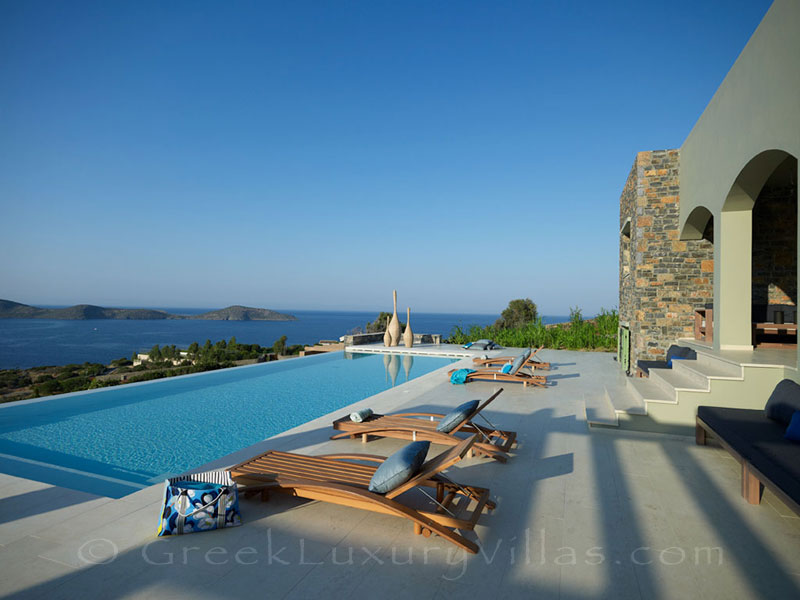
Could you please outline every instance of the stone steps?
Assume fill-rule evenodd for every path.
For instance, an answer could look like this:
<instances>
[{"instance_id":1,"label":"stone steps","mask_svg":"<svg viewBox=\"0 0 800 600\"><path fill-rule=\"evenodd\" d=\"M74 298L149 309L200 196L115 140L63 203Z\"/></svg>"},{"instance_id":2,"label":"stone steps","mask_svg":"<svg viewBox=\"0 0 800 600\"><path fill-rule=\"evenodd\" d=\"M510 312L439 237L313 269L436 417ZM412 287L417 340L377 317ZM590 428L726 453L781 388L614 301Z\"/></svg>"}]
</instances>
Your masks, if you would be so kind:
<instances>
[{"instance_id":1,"label":"stone steps","mask_svg":"<svg viewBox=\"0 0 800 600\"><path fill-rule=\"evenodd\" d=\"M648 403L654 402L668 404L677 404L674 393L670 394L660 385L646 378L632 377L628 379L628 387L634 399L639 400L646 407Z\"/></svg>"},{"instance_id":2,"label":"stone steps","mask_svg":"<svg viewBox=\"0 0 800 600\"><path fill-rule=\"evenodd\" d=\"M649 380L653 383L659 386L672 398L677 402L677 392L682 390L707 392L709 389L708 379L707 378L702 382L697 378L684 373L680 369L658 368L651 368L649 372ZM688 362L686 361L673 361L673 365L680 362Z\"/></svg>"},{"instance_id":3,"label":"stone steps","mask_svg":"<svg viewBox=\"0 0 800 600\"><path fill-rule=\"evenodd\" d=\"M699 360L689 360L673 361L673 369L678 372L694 380L700 385L707 385L709 379L722 379L741 380L743 377L742 367L710 357L706 360L703 360L698 353Z\"/></svg>"},{"instance_id":4,"label":"stone steps","mask_svg":"<svg viewBox=\"0 0 800 600\"><path fill-rule=\"evenodd\" d=\"M668 405L678 405L683 392L693 398L692 402L697 402L697 394L711 394L712 379L739 381L743 380L743 369L741 365L714 355L708 350L691 345L697 352L697 359L674 360L671 368L650 368L648 378L625 377L619 381L606 380L604 388L586 399L587 420L590 425L611 426L619 426L621 417L630 415L645 416L649 414L648 405L658 405L661 413L668 409Z\"/></svg>"},{"instance_id":5,"label":"stone steps","mask_svg":"<svg viewBox=\"0 0 800 600\"><path fill-rule=\"evenodd\" d=\"M697 406L705 404L753 408L753 398L782 378L787 376L780 361L766 362L762 355L759 361L752 359L752 353L743 353L741 358L733 353L721 356L701 344L689 343L679 340L680 345L690 347L698 353L696 359L674 360L671 368L650 368L648 378L627 378L627 393L616 391L611 397L612 405L623 404L630 396L637 405L617 412L619 427L653 431L679 431L686 436L693 429ZM648 418L636 416L643 414Z\"/></svg>"},{"instance_id":6,"label":"stone steps","mask_svg":"<svg viewBox=\"0 0 800 600\"><path fill-rule=\"evenodd\" d=\"M584 399L587 423L591 426L597 426L618 427L618 418L609 396L607 388L604 387L595 393L585 394Z\"/></svg>"}]
</instances>

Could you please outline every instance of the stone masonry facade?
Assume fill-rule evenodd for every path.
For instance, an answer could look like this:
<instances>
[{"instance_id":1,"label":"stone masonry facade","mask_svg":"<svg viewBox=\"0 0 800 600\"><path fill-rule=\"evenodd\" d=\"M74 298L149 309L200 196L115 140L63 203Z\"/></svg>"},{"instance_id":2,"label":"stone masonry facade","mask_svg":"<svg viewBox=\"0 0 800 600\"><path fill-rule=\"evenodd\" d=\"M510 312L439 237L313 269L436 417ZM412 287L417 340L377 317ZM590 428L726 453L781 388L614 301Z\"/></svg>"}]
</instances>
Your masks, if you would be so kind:
<instances>
[{"instance_id":1,"label":"stone masonry facade","mask_svg":"<svg viewBox=\"0 0 800 600\"><path fill-rule=\"evenodd\" d=\"M679 223L679 150L658 150L638 153L620 198L620 232L619 305L620 325L629 327L631 334L631 367L633 371L638 360L663 360L667 350L679 337L693 337L694 311L713 301L713 227L708 227L703 240L680 241Z\"/></svg>"}]
</instances>

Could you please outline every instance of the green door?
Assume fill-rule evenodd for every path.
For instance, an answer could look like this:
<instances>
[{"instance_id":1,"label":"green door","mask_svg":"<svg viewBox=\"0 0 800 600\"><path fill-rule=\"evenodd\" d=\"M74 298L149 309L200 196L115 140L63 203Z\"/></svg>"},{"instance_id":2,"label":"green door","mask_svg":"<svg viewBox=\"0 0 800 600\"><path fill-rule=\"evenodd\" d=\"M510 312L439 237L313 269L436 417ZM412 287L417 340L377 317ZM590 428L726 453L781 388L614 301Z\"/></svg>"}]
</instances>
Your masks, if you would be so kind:
<instances>
[{"instance_id":1,"label":"green door","mask_svg":"<svg viewBox=\"0 0 800 600\"><path fill-rule=\"evenodd\" d=\"M619 327L618 336L618 362L623 370L626 372L630 372L630 330L626 327Z\"/></svg>"}]
</instances>

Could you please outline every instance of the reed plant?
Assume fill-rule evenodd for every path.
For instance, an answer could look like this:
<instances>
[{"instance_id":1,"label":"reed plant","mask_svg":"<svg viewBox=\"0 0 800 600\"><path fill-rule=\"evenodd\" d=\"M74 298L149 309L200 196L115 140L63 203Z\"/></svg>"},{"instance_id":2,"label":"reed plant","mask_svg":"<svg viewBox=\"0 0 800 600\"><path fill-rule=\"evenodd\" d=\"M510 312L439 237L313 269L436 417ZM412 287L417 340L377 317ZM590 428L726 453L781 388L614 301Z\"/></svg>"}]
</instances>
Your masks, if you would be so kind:
<instances>
[{"instance_id":1,"label":"reed plant","mask_svg":"<svg viewBox=\"0 0 800 600\"><path fill-rule=\"evenodd\" d=\"M473 325L463 329L457 325L452 329L448 341L455 344L463 344L481 339L492 339L502 346L523 348L543 346L547 348L575 350L615 351L617 347L617 334L619 318L616 310L601 309L598 315L590 319L584 319L579 307L571 308L570 321L566 323L544 325L541 318L513 328L505 328L492 325L484 327Z\"/></svg>"}]
</instances>

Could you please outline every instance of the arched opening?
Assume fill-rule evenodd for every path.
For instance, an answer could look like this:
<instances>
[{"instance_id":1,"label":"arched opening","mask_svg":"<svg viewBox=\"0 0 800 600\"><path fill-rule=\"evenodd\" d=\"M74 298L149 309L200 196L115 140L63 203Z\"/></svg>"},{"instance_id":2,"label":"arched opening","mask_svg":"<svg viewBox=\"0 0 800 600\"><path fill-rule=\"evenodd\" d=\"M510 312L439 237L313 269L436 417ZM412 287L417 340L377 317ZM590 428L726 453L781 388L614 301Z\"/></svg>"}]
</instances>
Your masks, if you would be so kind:
<instances>
[{"instance_id":1,"label":"arched opening","mask_svg":"<svg viewBox=\"0 0 800 600\"><path fill-rule=\"evenodd\" d=\"M797 161L788 155L774 170L760 191L753 207L752 224L752 260L751 271L752 319L754 324L753 343L758 346L796 344L797 300L797 192L796 187Z\"/></svg>"},{"instance_id":2,"label":"arched opening","mask_svg":"<svg viewBox=\"0 0 800 600\"><path fill-rule=\"evenodd\" d=\"M680 236L681 240L696 240L705 239L713 242L713 215L708 209L702 206L698 206L689 215Z\"/></svg>"},{"instance_id":3,"label":"arched opening","mask_svg":"<svg viewBox=\"0 0 800 600\"><path fill-rule=\"evenodd\" d=\"M764 337L787 333L793 328L779 327L757 330L758 324L772 323L776 320L796 320L797 282L797 159L782 150L768 150L754 157L741 171L731 187L721 212L715 247L716 278L715 283L715 344L721 349L750 349ZM788 338L784 336L775 342L785 342Z\"/></svg>"}]
</instances>

